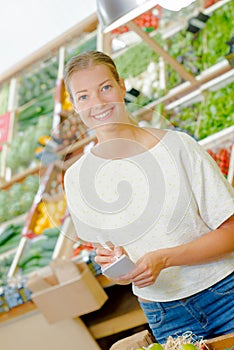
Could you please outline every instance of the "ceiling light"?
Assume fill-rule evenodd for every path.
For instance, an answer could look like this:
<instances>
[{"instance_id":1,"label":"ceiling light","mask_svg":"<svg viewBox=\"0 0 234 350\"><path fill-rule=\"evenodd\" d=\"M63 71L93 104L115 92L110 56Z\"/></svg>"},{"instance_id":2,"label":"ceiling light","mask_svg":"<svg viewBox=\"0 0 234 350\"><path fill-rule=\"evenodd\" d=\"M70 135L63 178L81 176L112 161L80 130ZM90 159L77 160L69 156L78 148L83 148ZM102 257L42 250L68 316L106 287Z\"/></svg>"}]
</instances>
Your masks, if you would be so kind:
<instances>
[{"instance_id":1,"label":"ceiling light","mask_svg":"<svg viewBox=\"0 0 234 350\"><path fill-rule=\"evenodd\" d=\"M103 29L104 33L106 33L115 29L126 23L139 16L143 13L158 5L168 10L174 11L178 11L185 7L189 6L194 0L138 0L101 0L97 0L97 10L99 21Z\"/></svg>"}]
</instances>

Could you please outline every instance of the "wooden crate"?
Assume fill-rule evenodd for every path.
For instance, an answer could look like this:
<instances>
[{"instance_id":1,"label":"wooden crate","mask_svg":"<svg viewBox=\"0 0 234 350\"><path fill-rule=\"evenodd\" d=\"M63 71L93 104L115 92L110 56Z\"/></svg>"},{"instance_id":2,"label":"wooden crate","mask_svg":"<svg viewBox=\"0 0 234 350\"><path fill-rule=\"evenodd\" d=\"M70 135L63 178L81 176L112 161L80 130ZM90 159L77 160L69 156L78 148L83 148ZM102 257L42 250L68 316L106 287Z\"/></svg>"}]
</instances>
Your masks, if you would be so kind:
<instances>
[{"instance_id":1,"label":"wooden crate","mask_svg":"<svg viewBox=\"0 0 234 350\"><path fill-rule=\"evenodd\" d=\"M225 335L214 338L206 341L206 343L210 350L223 350L234 349L234 332Z\"/></svg>"}]
</instances>

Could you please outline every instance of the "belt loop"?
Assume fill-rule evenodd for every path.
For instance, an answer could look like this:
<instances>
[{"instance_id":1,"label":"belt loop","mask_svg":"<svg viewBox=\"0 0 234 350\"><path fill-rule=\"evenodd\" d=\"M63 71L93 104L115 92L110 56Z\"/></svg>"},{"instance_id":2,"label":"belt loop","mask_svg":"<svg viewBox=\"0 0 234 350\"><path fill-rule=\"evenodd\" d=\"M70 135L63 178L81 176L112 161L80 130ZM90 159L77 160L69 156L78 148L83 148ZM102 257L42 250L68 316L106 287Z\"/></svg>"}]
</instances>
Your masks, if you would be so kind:
<instances>
[{"instance_id":1,"label":"belt loop","mask_svg":"<svg viewBox=\"0 0 234 350\"><path fill-rule=\"evenodd\" d=\"M161 308L161 310L164 314L166 311L164 306L162 305L165 304L161 302L157 302L157 305L160 310Z\"/></svg>"}]
</instances>

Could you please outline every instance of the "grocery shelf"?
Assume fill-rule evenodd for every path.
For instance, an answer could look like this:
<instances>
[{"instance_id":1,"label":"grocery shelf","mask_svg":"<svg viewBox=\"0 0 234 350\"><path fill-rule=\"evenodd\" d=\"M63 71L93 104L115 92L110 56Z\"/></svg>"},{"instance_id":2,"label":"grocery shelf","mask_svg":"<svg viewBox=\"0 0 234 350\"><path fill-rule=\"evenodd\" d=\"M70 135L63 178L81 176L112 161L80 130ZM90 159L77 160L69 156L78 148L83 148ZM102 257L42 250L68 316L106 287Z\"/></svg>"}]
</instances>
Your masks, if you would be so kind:
<instances>
[{"instance_id":1,"label":"grocery shelf","mask_svg":"<svg viewBox=\"0 0 234 350\"><path fill-rule=\"evenodd\" d=\"M0 235L5 229L5 228L11 224L18 224L24 221L25 221L26 217L27 217L27 213L25 213L23 214L11 219L12 220L5 221L1 223L0 224Z\"/></svg>"},{"instance_id":2,"label":"grocery shelf","mask_svg":"<svg viewBox=\"0 0 234 350\"><path fill-rule=\"evenodd\" d=\"M207 137L206 138L199 141L199 144L203 146L206 150L213 147L218 147L226 144L229 143L229 144L234 142L234 126L230 126L230 127L223 130Z\"/></svg>"},{"instance_id":3,"label":"grocery shelf","mask_svg":"<svg viewBox=\"0 0 234 350\"><path fill-rule=\"evenodd\" d=\"M234 126L225 129L221 131L209 136L204 139L199 141L199 142L206 150L218 148L229 147L231 144L231 152L229 166L227 177L228 182L232 184L234 187L234 145Z\"/></svg>"},{"instance_id":4,"label":"grocery shelf","mask_svg":"<svg viewBox=\"0 0 234 350\"><path fill-rule=\"evenodd\" d=\"M200 74L197 78L198 81L201 81L201 84L198 89L190 93L189 93L175 101L168 104L164 109L169 110L182 105L190 105L199 100L200 102L202 99L202 92L207 90L214 91L221 88L234 81L234 69L229 69L229 65L227 61L223 59L223 61L210 68ZM221 72L220 74L217 72Z\"/></svg>"},{"instance_id":5,"label":"grocery shelf","mask_svg":"<svg viewBox=\"0 0 234 350\"><path fill-rule=\"evenodd\" d=\"M150 38L151 37L158 33L161 35L163 40L167 39L171 37L180 31L184 30L188 25L188 20L193 17L197 15L201 12L206 15L211 15L214 11L228 3L233 0L221 0L205 9L200 5L194 8L187 16L182 18L177 16L174 13L172 22L167 24L165 27L157 29L149 33ZM116 39L126 45L123 49L117 50L112 53L112 57L115 58L120 55L124 53L129 47L138 44L143 40L134 32L130 31L122 34ZM178 17L178 20L175 19Z\"/></svg>"},{"instance_id":6,"label":"grocery shelf","mask_svg":"<svg viewBox=\"0 0 234 350\"><path fill-rule=\"evenodd\" d=\"M215 3L207 8L203 8L202 6L198 6L198 7L194 9L193 13L188 16L190 17L185 19L181 22L176 24L169 27L165 29L167 30L163 30L161 34L163 39L167 39L171 37L180 31L184 29L188 26L187 20L194 16L198 15L199 12L201 12L206 15L211 15L214 11L228 3L232 1L233 0L220 0Z\"/></svg>"},{"instance_id":7,"label":"grocery shelf","mask_svg":"<svg viewBox=\"0 0 234 350\"><path fill-rule=\"evenodd\" d=\"M220 0L218 1L212 5L207 8L203 10L203 13L207 15L211 14L211 13L224 5L232 1L233 0Z\"/></svg>"},{"instance_id":8,"label":"grocery shelf","mask_svg":"<svg viewBox=\"0 0 234 350\"><path fill-rule=\"evenodd\" d=\"M164 96L152 102L140 109L133 113L133 116L137 118L150 120L153 114L155 107L160 104L164 102L166 110L172 109L187 102L190 106L202 93L204 91L208 89L210 90L219 88L222 84L234 81L234 71L226 60L222 60L222 61L204 71L196 77L197 85L188 83L190 82L185 82L174 88L170 90L170 92Z\"/></svg>"}]
</instances>

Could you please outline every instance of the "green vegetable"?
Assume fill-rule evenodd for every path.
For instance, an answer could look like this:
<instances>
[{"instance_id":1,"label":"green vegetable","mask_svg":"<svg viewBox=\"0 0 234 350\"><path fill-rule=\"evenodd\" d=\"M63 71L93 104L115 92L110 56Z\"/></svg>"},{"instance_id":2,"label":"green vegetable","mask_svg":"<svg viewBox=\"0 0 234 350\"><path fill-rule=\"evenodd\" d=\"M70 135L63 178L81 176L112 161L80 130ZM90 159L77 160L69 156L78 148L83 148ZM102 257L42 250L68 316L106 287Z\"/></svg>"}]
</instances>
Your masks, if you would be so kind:
<instances>
[{"instance_id":1,"label":"green vegetable","mask_svg":"<svg viewBox=\"0 0 234 350\"><path fill-rule=\"evenodd\" d=\"M162 344L161 346L159 343L152 343L154 344L150 344L147 348L147 350L163 350Z\"/></svg>"},{"instance_id":2,"label":"green vegetable","mask_svg":"<svg viewBox=\"0 0 234 350\"><path fill-rule=\"evenodd\" d=\"M42 248L45 250L49 251L53 251L55 247L57 241L57 237L52 237L47 239L42 241Z\"/></svg>"},{"instance_id":3,"label":"green vegetable","mask_svg":"<svg viewBox=\"0 0 234 350\"><path fill-rule=\"evenodd\" d=\"M39 249L28 249L30 250L26 251L20 259L18 264L22 269L24 266L24 265L28 264L29 261L32 260L38 259L42 257L42 251Z\"/></svg>"},{"instance_id":4,"label":"green vegetable","mask_svg":"<svg viewBox=\"0 0 234 350\"><path fill-rule=\"evenodd\" d=\"M6 230L3 231L0 235L0 246L6 243L9 239L15 235L14 225L9 225Z\"/></svg>"},{"instance_id":5,"label":"green vegetable","mask_svg":"<svg viewBox=\"0 0 234 350\"><path fill-rule=\"evenodd\" d=\"M51 257L46 257L48 258L44 257L40 259L39 258L38 265L41 267L48 266L49 265L51 261Z\"/></svg>"},{"instance_id":6,"label":"green vegetable","mask_svg":"<svg viewBox=\"0 0 234 350\"><path fill-rule=\"evenodd\" d=\"M27 275L27 274L31 273L40 268L41 267L37 264L34 265L26 267L23 269L22 268L22 273L23 275Z\"/></svg>"},{"instance_id":7,"label":"green vegetable","mask_svg":"<svg viewBox=\"0 0 234 350\"><path fill-rule=\"evenodd\" d=\"M43 235L47 236L48 237L58 237L58 236L60 233L60 229L56 227L54 228L48 228L44 230L43 231Z\"/></svg>"},{"instance_id":8,"label":"green vegetable","mask_svg":"<svg viewBox=\"0 0 234 350\"><path fill-rule=\"evenodd\" d=\"M197 350L197 347L193 344L191 343L187 343L189 344L184 344L181 346L181 350Z\"/></svg>"}]
</instances>

